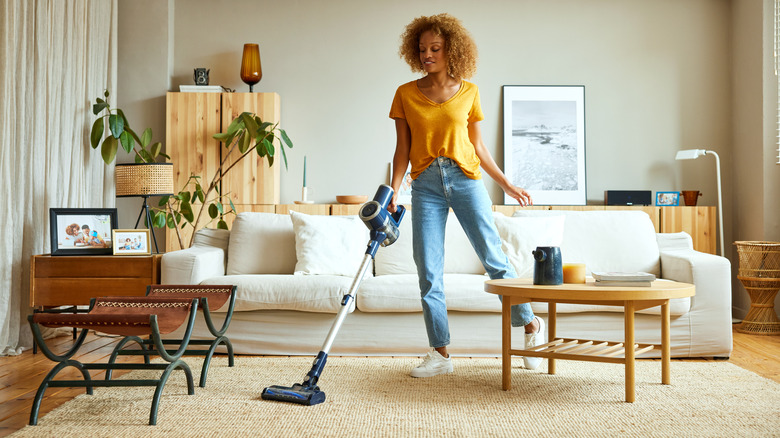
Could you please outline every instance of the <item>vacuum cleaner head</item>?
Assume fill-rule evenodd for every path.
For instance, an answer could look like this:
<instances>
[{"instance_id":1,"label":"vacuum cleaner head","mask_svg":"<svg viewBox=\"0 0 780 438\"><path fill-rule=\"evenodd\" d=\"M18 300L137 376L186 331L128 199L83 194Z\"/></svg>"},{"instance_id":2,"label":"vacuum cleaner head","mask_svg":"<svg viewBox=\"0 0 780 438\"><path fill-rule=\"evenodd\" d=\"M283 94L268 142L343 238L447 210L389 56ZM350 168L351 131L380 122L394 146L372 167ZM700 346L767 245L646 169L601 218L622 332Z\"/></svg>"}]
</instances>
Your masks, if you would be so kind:
<instances>
[{"instance_id":1,"label":"vacuum cleaner head","mask_svg":"<svg viewBox=\"0 0 780 438\"><path fill-rule=\"evenodd\" d=\"M269 386L263 390L261 398L265 400L269 400L289 402L305 405L315 405L325 401L325 393L317 387L312 388L299 384L295 384L291 387L275 385Z\"/></svg>"}]
</instances>

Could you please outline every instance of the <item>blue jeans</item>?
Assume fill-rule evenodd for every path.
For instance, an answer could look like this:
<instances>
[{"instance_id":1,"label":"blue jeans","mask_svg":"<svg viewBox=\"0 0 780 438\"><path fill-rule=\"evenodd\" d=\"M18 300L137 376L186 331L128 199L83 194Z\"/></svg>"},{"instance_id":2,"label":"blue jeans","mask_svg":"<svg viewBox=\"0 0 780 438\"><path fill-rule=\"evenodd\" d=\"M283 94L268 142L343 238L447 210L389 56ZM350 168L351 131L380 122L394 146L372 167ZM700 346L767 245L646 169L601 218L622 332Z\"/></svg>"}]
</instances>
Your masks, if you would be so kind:
<instances>
[{"instance_id":1,"label":"blue jeans","mask_svg":"<svg viewBox=\"0 0 780 438\"><path fill-rule=\"evenodd\" d=\"M450 336L443 284L445 227L449 209L451 207L491 279L516 278L516 272L501 248L501 239L496 229L492 211L492 203L482 180L474 180L467 177L456 163L449 158L439 157L412 182L413 255L417 268L424 318L430 346L434 348L444 347L450 343ZM513 326L525 326L533 320L534 316L529 303L512 306L511 318Z\"/></svg>"}]
</instances>

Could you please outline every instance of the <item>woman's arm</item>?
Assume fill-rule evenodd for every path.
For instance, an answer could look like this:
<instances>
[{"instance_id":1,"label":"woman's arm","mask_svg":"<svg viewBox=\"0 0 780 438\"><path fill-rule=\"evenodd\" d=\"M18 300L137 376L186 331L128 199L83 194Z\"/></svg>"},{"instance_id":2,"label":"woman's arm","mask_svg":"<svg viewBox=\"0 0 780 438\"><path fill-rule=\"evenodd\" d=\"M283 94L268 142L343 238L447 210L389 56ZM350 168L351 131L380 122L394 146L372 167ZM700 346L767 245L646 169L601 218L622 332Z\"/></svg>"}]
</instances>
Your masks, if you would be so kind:
<instances>
[{"instance_id":1,"label":"woman's arm","mask_svg":"<svg viewBox=\"0 0 780 438\"><path fill-rule=\"evenodd\" d=\"M475 148L476 153L481 162L481 166L490 177L499 184L505 193L514 199L522 206L534 205L529 193L525 190L515 186L511 183L498 166L485 146L482 139L480 121L468 123L468 131L470 139Z\"/></svg>"},{"instance_id":2,"label":"woman's arm","mask_svg":"<svg viewBox=\"0 0 780 438\"><path fill-rule=\"evenodd\" d=\"M394 191L393 198L387 210L391 213L396 213L398 193L408 166L411 143L411 135L409 127L405 119L396 118L395 121L397 138L396 147L393 160L391 186Z\"/></svg>"}]
</instances>

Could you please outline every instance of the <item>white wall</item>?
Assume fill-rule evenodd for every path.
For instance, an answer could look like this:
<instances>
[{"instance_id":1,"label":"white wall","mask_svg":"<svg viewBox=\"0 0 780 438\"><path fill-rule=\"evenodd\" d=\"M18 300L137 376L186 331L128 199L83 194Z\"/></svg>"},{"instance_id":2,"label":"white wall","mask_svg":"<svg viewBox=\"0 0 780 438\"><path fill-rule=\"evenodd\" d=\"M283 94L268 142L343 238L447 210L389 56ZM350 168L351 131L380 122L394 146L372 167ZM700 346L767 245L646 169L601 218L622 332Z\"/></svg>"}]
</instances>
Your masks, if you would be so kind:
<instances>
[{"instance_id":1,"label":"white wall","mask_svg":"<svg viewBox=\"0 0 780 438\"><path fill-rule=\"evenodd\" d=\"M483 138L499 164L503 163L501 92L502 85L580 84L586 87L586 158L588 203L600 204L607 189L702 190L701 205L718 205L714 163L710 156L691 161L674 161L675 152L682 148L703 148L717 151L722 159L726 253L736 266L733 240L779 239L777 202L771 202L780 181L779 166L770 166L765 162L770 150L763 96L772 96L763 62L766 45L766 12L772 1L740 0L501 0L477 2L469 0L399 0L391 2L362 1L270 0L120 0L119 100L135 126L153 126L157 138L164 139L164 93L192 82L193 67L211 68L211 83L247 91L238 74L243 43L259 43L264 77L254 90L278 92L282 100L282 121L296 145L290 156L290 168L282 173L282 203L299 199L303 157L308 156L308 181L317 202L333 202L338 194L372 194L379 183L385 182L395 142L392 120L386 117L395 87L416 77L397 55L399 36L406 24L416 16L448 12L460 18L472 33L480 50L479 69L473 80L480 87L486 119L483 123ZM502 203L503 195L493 181L486 181L494 203ZM120 215L132 225L138 210L120 206ZM735 305L746 306L747 300L735 279Z\"/></svg>"}]
</instances>

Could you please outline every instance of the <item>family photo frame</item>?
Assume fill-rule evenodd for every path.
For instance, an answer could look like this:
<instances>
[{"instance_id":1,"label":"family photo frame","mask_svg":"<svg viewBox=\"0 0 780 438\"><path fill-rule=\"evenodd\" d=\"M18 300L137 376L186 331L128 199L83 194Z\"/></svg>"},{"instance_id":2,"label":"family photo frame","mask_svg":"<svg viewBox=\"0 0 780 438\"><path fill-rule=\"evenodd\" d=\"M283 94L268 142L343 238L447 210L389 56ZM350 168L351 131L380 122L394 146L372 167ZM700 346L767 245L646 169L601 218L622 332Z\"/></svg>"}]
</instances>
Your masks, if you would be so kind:
<instances>
[{"instance_id":1,"label":"family photo frame","mask_svg":"<svg viewBox=\"0 0 780 438\"><path fill-rule=\"evenodd\" d=\"M114 255L151 255L151 248L149 244L150 238L150 229L117 229L113 231L112 242Z\"/></svg>"},{"instance_id":2,"label":"family photo frame","mask_svg":"<svg viewBox=\"0 0 780 438\"><path fill-rule=\"evenodd\" d=\"M503 91L504 173L512 184L527 190L536 205L586 205L587 197L585 171L585 123L584 86L549 85L545 86L516 86L504 85ZM505 204L519 204L516 200L505 194Z\"/></svg>"},{"instance_id":3,"label":"family photo frame","mask_svg":"<svg viewBox=\"0 0 780 438\"><path fill-rule=\"evenodd\" d=\"M51 255L55 256L66 255L112 255L112 231L118 227L118 217L116 208L50 208L49 212L50 218L50 233Z\"/></svg>"},{"instance_id":4,"label":"family photo frame","mask_svg":"<svg viewBox=\"0 0 780 438\"><path fill-rule=\"evenodd\" d=\"M664 192L656 192L656 206L678 206L680 198L680 192L674 191L666 191Z\"/></svg>"}]
</instances>

